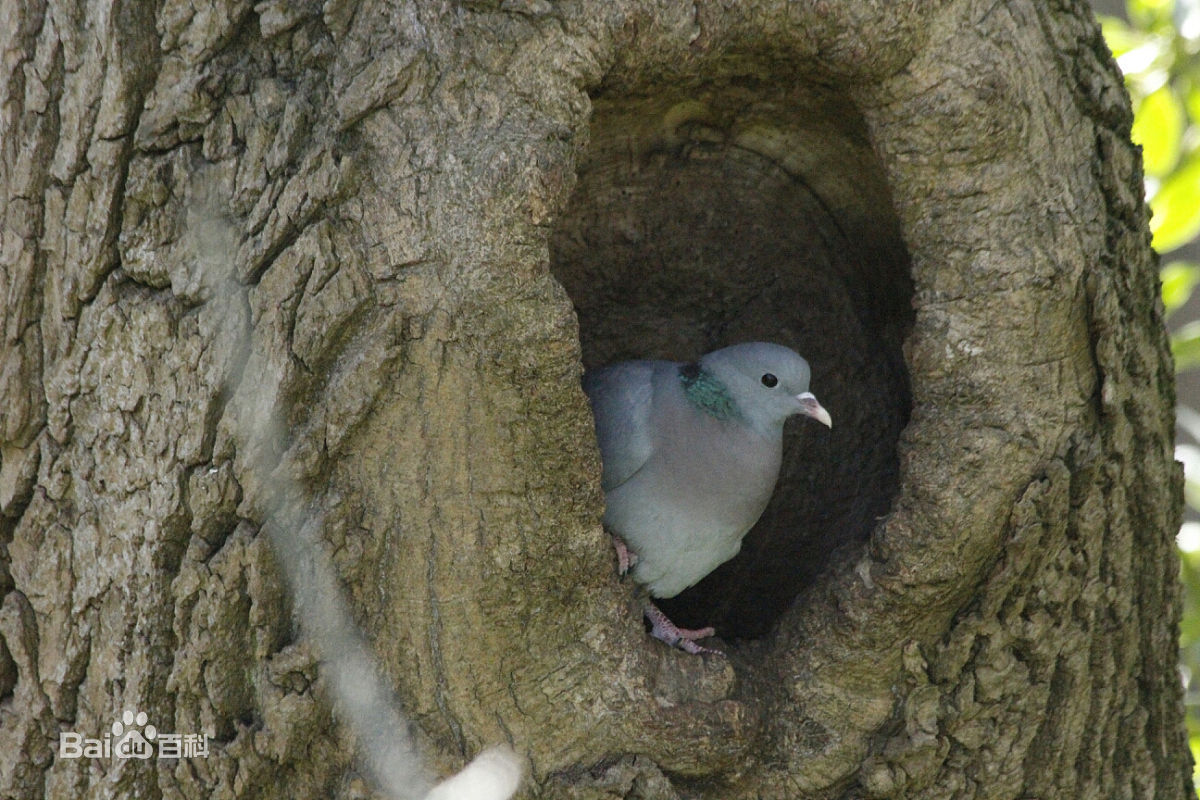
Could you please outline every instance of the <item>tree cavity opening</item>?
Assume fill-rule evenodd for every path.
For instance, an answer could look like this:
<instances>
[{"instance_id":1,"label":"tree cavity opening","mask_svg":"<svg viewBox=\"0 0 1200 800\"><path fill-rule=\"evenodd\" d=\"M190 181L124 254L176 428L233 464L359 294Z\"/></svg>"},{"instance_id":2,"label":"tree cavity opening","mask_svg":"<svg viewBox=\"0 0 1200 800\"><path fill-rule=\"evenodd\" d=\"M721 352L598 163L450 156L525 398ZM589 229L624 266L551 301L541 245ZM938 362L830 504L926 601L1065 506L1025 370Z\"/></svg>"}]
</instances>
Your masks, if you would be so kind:
<instances>
[{"instance_id":1,"label":"tree cavity opening","mask_svg":"<svg viewBox=\"0 0 1200 800\"><path fill-rule=\"evenodd\" d=\"M761 637L833 558L850 558L888 510L898 484L897 439L909 416L911 400L902 347L912 319L909 262L882 168L871 147L862 118L848 101L827 89L798 86L781 89L735 80L647 96L596 95L588 150L580 156L576 189L551 238L551 265L576 307L586 368L632 358L693 359L704 352L741 341L764 340L790 345L808 359L813 369L812 389L835 419L832 431L801 417L789 421L785 434L784 463L773 500L735 558L663 607L680 625L714 624L724 638Z\"/></svg>"}]
</instances>

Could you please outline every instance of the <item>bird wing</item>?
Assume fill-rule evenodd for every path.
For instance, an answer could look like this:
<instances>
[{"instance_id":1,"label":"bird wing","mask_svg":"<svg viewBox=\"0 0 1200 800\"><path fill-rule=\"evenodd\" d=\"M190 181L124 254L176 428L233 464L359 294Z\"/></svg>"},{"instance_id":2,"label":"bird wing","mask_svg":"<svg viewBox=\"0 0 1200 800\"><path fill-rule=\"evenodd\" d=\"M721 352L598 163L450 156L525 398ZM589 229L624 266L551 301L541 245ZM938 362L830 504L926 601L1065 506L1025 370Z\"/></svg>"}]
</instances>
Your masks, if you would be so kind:
<instances>
[{"instance_id":1,"label":"bird wing","mask_svg":"<svg viewBox=\"0 0 1200 800\"><path fill-rule=\"evenodd\" d=\"M651 414L653 406L653 378L656 367L665 362L629 361L587 372L583 380L583 387L591 402L596 424L597 439L603 461L602 488L607 492L623 484L642 468L654 452L654 443L651 426Z\"/></svg>"}]
</instances>

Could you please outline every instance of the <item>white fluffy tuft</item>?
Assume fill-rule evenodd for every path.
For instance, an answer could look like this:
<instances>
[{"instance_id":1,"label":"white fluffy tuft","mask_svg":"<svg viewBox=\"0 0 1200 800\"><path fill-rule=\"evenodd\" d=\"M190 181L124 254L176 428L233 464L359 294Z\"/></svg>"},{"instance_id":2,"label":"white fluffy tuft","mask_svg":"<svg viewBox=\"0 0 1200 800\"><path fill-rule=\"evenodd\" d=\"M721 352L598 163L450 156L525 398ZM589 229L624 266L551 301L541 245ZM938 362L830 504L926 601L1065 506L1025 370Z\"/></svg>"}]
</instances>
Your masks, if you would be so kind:
<instances>
[{"instance_id":1,"label":"white fluffy tuft","mask_svg":"<svg viewBox=\"0 0 1200 800\"><path fill-rule=\"evenodd\" d=\"M460 772L442 782L426 795L425 800L509 800L519 787L523 771L522 765L515 753L508 746L490 748L479 755Z\"/></svg>"}]
</instances>

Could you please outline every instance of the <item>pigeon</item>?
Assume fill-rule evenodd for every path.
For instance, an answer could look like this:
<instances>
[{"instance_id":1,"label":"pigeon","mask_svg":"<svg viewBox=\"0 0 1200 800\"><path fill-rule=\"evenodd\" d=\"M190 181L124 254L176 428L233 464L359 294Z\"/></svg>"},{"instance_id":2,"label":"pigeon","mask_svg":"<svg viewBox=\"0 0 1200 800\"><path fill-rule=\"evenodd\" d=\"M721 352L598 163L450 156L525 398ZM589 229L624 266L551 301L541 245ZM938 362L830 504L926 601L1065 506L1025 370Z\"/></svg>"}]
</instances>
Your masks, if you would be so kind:
<instances>
[{"instance_id":1,"label":"pigeon","mask_svg":"<svg viewBox=\"0 0 1200 800\"><path fill-rule=\"evenodd\" d=\"M782 436L785 419L803 414L832 428L831 417L809 390L810 368L806 360L785 345L750 341L714 351L691 363L654 360L626 361L586 372L582 384L591 404L602 463L601 482L606 502L603 524L613 537L620 573L628 572L654 598L670 598L691 586L738 553L744 536L761 516L773 492L782 460ZM678 627L648 599L643 607L654 637L692 654L720 652L695 643L715 633L711 627L692 630Z\"/></svg>"}]
</instances>

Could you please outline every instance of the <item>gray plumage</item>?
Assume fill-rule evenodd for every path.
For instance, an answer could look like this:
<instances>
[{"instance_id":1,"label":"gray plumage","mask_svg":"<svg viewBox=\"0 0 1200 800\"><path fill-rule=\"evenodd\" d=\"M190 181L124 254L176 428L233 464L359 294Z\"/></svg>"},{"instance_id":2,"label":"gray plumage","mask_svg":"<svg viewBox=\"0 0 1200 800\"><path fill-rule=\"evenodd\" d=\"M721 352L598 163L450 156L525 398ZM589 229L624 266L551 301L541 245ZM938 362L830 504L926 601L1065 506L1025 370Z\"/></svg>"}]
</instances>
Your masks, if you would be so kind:
<instances>
[{"instance_id":1,"label":"gray plumage","mask_svg":"<svg viewBox=\"0 0 1200 800\"><path fill-rule=\"evenodd\" d=\"M605 528L622 539L638 557L631 575L655 597L673 597L737 554L743 538L765 509L776 483L782 458L782 432L785 419L802 413L830 425L829 415L809 392L810 369L806 361L788 347L757 342L732 346L709 353L693 364L665 361L627 361L587 373L583 386L592 404L603 465L602 485L606 495Z\"/></svg>"}]
</instances>

